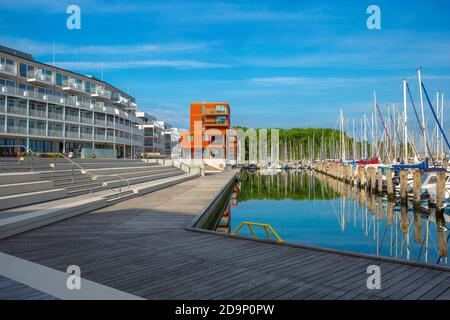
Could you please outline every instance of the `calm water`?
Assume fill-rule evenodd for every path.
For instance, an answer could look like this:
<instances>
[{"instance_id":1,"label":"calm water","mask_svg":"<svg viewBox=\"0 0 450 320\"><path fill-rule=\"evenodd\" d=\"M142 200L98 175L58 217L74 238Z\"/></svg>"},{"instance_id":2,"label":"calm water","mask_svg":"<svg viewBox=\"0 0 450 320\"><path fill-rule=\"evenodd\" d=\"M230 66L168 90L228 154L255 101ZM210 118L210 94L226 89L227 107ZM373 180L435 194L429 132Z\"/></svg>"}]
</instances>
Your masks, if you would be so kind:
<instances>
[{"instance_id":1,"label":"calm water","mask_svg":"<svg viewBox=\"0 0 450 320\"><path fill-rule=\"evenodd\" d=\"M437 215L433 213L416 212L411 208L401 207L380 197L375 196L320 174L306 171L294 172L283 171L268 175L243 171L241 181L234 186L230 201L216 227L217 231L232 232L244 221L267 223L272 226L284 241L349 251L358 252L444 265L449 265L447 249L449 233L446 229L450 220L448 215ZM249 229L245 226L239 231L240 235L251 236ZM255 227L257 237L266 238L264 230Z\"/></svg>"}]
</instances>

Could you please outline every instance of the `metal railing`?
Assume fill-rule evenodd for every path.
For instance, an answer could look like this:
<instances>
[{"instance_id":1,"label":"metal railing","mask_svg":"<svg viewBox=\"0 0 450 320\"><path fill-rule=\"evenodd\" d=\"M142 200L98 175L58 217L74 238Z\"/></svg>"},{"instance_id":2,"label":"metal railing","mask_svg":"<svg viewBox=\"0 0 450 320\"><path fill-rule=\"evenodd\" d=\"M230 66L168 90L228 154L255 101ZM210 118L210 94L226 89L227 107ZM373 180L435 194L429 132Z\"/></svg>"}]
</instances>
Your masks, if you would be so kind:
<instances>
[{"instance_id":1,"label":"metal railing","mask_svg":"<svg viewBox=\"0 0 450 320\"><path fill-rule=\"evenodd\" d=\"M67 161L71 164L72 177L71 180L74 184L75 172L75 167L79 170L81 174L90 176L90 193L94 192L93 191L93 182L97 181L98 177L116 177L120 179L118 190L119 192L119 198L121 197L124 184L128 187L128 190L131 190L131 186L129 181L118 174L99 175L95 175L90 172L68 157L62 153L51 153L52 158L46 158L54 161L53 163L49 163L50 168L56 171L56 159L61 158ZM38 153L23 145L0 145L0 148L19 148L24 149L26 153L31 153L31 171L34 171L34 157L40 158L39 154L40 155L47 155L47 153ZM102 182L101 185L110 190L116 189L114 187L108 188L108 182ZM18 156L18 165L26 158Z\"/></svg>"},{"instance_id":2,"label":"metal railing","mask_svg":"<svg viewBox=\"0 0 450 320\"><path fill-rule=\"evenodd\" d=\"M258 223L245 221L240 223L240 224L235 230L232 234L232 235L236 236L239 231L242 227L246 225L249 229L252 235L255 240L257 238L256 234L252 227L254 226L257 227L262 227L264 230L267 237L267 239L271 240L271 232L275 237L277 242L282 243L284 242L276 232L270 224L268 224Z\"/></svg>"},{"instance_id":3,"label":"metal railing","mask_svg":"<svg viewBox=\"0 0 450 320\"><path fill-rule=\"evenodd\" d=\"M4 72L10 74L16 75L17 73L16 64L13 65L5 63L1 63L0 66L0 72Z\"/></svg>"}]
</instances>

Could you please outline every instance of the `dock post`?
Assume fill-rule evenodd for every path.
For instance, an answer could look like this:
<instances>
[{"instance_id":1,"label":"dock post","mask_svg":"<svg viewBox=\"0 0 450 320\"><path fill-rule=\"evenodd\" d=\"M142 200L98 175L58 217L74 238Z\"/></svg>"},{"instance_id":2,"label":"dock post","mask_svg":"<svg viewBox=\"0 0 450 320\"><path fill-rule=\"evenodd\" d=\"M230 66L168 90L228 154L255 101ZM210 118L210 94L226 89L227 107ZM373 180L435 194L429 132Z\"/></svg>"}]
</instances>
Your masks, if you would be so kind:
<instances>
[{"instance_id":1,"label":"dock post","mask_svg":"<svg viewBox=\"0 0 450 320\"><path fill-rule=\"evenodd\" d=\"M446 182L446 172L438 172L437 174L436 189L436 208L438 212L443 210L443 205L445 200Z\"/></svg>"},{"instance_id":2,"label":"dock post","mask_svg":"<svg viewBox=\"0 0 450 320\"><path fill-rule=\"evenodd\" d=\"M420 192L421 186L421 173L419 170L415 170L413 173L413 202L415 207L416 207L420 206L421 202L421 196Z\"/></svg>"},{"instance_id":3,"label":"dock post","mask_svg":"<svg viewBox=\"0 0 450 320\"><path fill-rule=\"evenodd\" d=\"M390 200L394 200L395 198L393 185L392 176L392 170L389 168L387 168L386 171L386 177L387 187L388 199Z\"/></svg>"},{"instance_id":4,"label":"dock post","mask_svg":"<svg viewBox=\"0 0 450 320\"><path fill-rule=\"evenodd\" d=\"M353 185L354 185L354 169L353 165L350 165L349 168L349 172L350 178L349 182Z\"/></svg>"},{"instance_id":5,"label":"dock post","mask_svg":"<svg viewBox=\"0 0 450 320\"><path fill-rule=\"evenodd\" d=\"M359 166L361 167L358 167L359 173L359 186L361 189L365 188L365 181L366 183L365 176L365 170L363 166Z\"/></svg>"},{"instance_id":6,"label":"dock post","mask_svg":"<svg viewBox=\"0 0 450 320\"><path fill-rule=\"evenodd\" d=\"M382 169L380 168L378 168L378 191L379 195L382 195L383 189L383 178Z\"/></svg>"},{"instance_id":7,"label":"dock post","mask_svg":"<svg viewBox=\"0 0 450 320\"><path fill-rule=\"evenodd\" d=\"M447 169L448 168L448 164L449 160L447 157L444 157L443 159L443 163L442 167Z\"/></svg>"},{"instance_id":8,"label":"dock post","mask_svg":"<svg viewBox=\"0 0 450 320\"><path fill-rule=\"evenodd\" d=\"M408 200L407 187L407 179L408 171L406 170L401 170L400 173L400 195L401 203L403 204L407 204Z\"/></svg>"}]
</instances>

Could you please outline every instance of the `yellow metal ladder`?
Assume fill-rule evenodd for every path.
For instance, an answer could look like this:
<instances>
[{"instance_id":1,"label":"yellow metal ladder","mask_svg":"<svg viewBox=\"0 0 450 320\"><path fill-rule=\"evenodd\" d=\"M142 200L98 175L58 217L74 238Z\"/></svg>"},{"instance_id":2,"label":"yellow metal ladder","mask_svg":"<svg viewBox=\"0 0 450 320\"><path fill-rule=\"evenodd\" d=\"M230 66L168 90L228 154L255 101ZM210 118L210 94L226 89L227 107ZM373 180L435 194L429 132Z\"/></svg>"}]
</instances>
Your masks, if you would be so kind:
<instances>
[{"instance_id":1,"label":"yellow metal ladder","mask_svg":"<svg viewBox=\"0 0 450 320\"><path fill-rule=\"evenodd\" d=\"M267 239L271 240L271 232L277 240L277 242L282 243L284 242L270 224L268 224L258 223L245 221L240 223L240 225L236 228L232 234L234 236L236 236L238 232L242 227L246 225L249 229L252 234L253 238L257 238L257 237L254 231L253 227L262 227L267 235Z\"/></svg>"}]
</instances>

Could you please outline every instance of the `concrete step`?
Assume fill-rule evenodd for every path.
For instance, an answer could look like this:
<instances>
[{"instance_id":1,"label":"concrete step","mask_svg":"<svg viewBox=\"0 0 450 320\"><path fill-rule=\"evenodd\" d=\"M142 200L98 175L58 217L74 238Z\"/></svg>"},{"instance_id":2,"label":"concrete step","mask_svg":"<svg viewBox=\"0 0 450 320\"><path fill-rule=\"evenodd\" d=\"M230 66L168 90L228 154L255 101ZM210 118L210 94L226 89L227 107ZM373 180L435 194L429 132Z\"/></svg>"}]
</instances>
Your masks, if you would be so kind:
<instances>
[{"instance_id":1,"label":"concrete step","mask_svg":"<svg viewBox=\"0 0 450 320\"><path fill-rule=\"evenodd\" d=\"M14 172L16 173L0 173L0 185L18 183L31 182L40 181L41 177L40 173L36 172L30 172L20 173Z\"/></svg>"},{"instance_id":2,"label":"concrete step","mask_svg":"<svg viewBox=\"0 0 450 320\"><path fill-rule=\"evenodd\" d=\"M21 194L40 191L45 190L50 190L54 188L54 184L53 181L35 181L33 182L16 183L10 184L4 184L0 185L0 196L7 196L17 194Z\"/></svg>"},{"instance_id":3,"label":"concrete step","mask_svg":"<svg viewBox=\"0 0 450 320\"><path fill-rule=\"evenodd\" d=\"M67 196L67 189L53 189L51 190L47 190L17 194L5 196L0 197L0 210L10 209L11 208L20 207L32 204L49 201L62 198Z\"/></svg>"}]
</instances>

